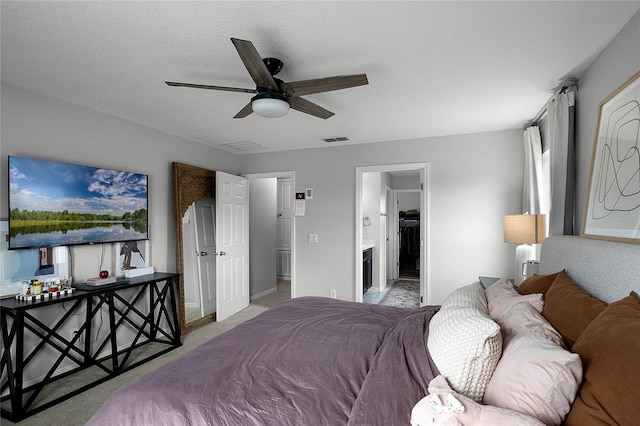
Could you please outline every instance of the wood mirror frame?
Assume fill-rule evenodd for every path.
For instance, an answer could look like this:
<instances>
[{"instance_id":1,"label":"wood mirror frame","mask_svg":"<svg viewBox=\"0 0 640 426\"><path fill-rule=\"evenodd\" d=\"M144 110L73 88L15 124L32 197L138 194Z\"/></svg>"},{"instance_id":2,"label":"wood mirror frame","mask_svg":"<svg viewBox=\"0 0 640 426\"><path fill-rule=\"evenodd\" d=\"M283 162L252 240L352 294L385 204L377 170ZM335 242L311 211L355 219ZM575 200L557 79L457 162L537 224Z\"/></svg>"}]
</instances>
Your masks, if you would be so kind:
<instances>
[{"instance_id":1,"label":"wood mirror frame","mask_svg":"<svg viewBox=\"0 0 640 426\"><path fill-rule=\"evenodd\" d=\"M185 295L182 220L185 213L189 206L199 199L207 197L215 199L215 171L210 170L177 162L172 162L175 231L176 247L176 270L180 275L179 307L178 311L181 329L181 333L185 334L208 323L215 321L215 313L187 323L185 316Z\"/></svg>"}]
</instances>

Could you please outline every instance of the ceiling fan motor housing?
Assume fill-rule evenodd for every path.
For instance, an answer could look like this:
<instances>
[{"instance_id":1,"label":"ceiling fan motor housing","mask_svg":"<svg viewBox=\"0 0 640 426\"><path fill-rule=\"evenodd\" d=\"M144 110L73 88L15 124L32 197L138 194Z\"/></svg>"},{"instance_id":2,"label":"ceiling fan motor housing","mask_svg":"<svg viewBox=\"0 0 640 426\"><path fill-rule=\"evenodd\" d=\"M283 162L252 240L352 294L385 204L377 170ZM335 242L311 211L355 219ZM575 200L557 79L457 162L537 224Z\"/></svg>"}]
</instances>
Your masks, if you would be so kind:
<instances>
[{"instance_id":1,"label":"ceiling fan motor housing","mask_svg":"<svg viewBox=\"0 0 640 426\"><path fill-rule=\"evenodd\" d=\"M260 88L258 94L250 100L253 101L260 99L277 99L288 103L288 98L284 93L276 91L270 89L266 89Z\"/></svg>"},{"instance_id":2,"label":"ceiling fan motor housing","mask_svg":"<svg viewBox=\"0 0 640 426\"><path fill-rule=\"evenodd\" d=\"M266 66L271 75L274 76L278 74L281 70L284 64L283 63L280 59L269 57L261 59Z\"/></svg>"}]
</instances>

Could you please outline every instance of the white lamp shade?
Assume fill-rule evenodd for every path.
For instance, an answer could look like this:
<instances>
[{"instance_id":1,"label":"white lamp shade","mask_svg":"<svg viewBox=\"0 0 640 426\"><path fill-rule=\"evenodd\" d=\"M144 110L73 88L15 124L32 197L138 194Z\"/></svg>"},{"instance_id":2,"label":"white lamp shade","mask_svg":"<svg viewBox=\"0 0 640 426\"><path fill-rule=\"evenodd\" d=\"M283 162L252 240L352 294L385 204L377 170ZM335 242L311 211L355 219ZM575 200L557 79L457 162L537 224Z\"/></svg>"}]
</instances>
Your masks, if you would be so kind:
<instances>
[{"instance_id":1,"label":"white lamp shade","mask_svg":"<svg viewBox=\"0 0 640 426\"><path fill-rule=\"evenodd\" d=\"M253 98L251 103L253 112L260 116L270 118L276 118L285 116L288 113L290 106L288 102L284 100L272 97L259 97L257 96Z\"/></svg>"},{"instance_id":2,"label":"white lamp shade","mask_svg":"<svg viewBox=\"0 0 640 426\"><path fill-rule=\"evenodd\" d=\"M537 244L542 243L546 235L545 215L526 214L520 215L510 215L504 216L504 241L509 243L526 244Z\"/></svg>"}]
</instances>

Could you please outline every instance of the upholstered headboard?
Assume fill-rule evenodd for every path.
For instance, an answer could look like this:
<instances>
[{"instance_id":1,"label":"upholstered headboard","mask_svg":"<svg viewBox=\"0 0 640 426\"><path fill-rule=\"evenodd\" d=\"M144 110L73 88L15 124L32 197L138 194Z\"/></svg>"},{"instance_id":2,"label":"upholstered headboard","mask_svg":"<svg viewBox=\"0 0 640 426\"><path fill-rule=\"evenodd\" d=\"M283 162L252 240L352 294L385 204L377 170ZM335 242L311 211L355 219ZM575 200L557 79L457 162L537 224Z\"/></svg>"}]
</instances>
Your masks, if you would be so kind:
<instances>
[{"instance_id":1,"label":"upholstered headboard","mask_svg":"<svg viewBox=\"0 0 640 426\"><path fill-rule=\"evenodd\" d=\"M553 236L544 240L541 251L539 273L543 275L557 272L565 268L569 277L592 295L606 302L610 303L627 296L633 289L640 294L640 245L568 236Z\"/></svg>"}]
</instances>

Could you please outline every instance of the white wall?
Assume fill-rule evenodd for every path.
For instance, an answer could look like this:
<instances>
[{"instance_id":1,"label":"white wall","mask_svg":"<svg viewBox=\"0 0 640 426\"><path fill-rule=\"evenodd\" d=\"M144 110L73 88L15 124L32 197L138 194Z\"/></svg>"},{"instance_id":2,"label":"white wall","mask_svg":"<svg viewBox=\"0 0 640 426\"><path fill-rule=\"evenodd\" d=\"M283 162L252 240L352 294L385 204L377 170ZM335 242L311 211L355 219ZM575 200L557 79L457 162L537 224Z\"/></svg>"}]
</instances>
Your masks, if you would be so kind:
<instances>
[{"instance_id":1,"label":"white wall","mask_svg":"<svg viewBox=\"0 0 640 426\"><path fill-rule=\"evenodd\" d=\"M392 176L385 171L380 174L380 186L379 199L380 207L378 241L379 248L377 251L378 255L376 261L374 261L374 267L377 271L377 278L380 289L384 289L387 285L387 278L389 275L388 267L389 263L393 261L388 258L392 256L392 251L389 250L390 243L393 239L388 233L389 229L388 227L392 206L387 206L387 189L392 189Z\"/></svg>"},{"instance_id":2,"label":"white wall","mask_svg":"<svg viewBox=\"0 0 640 426\"><path fill-rule=\"evenodd\" d=\"M306 216L296 218L296 296L312 295L329 296L331 288L335 288L339 299L355 300L355 168L361 166L422 162L428 162L430 167L430 239L429 256L432 303L440 303L452 289L474 282L479 274L497 276L511 274L515 246L503 243L502 217L506 214L519 212L521 199L523 149L521 129L485 133L420 139L408 141L368 144L365 148L353 145L307 150L245 155L240 157L241 173L271 172L294 169L296 173L296 193L314 187L314 199L307 201ZM318 244L309 244L306 237L310 232L319 234Z\"/></svg>"},{"instance_id":3,"label":"white wall","mask_svg":"<svg viewBox=\"0 0 640 426\"><path fill-rule=\"evenodd\" d=\"M171 162L176 161L221 171L237 174L237 156L229 153L134 123L14 86L2 83L1 98L0 195L0 218L8 219L7 155L19 155L117 169L149 174L149 211L151 252L152 264L157 271L175 272L175 232L174 227L171 170ZM100 246L75 246L73 250L74 262L74 280L81 282L90 277L96 276L99 269ZM104 264L112 271L116 264L108 249Z\"/></svg>"},{"instance_id":4,"label":"white wall","mask_svg":"<svg viewBox=\"0 0 640 426\"><path fill-rule=\"evenodd\" d=\"M391 185L393 189L420 189L420 177L418 173L417 175L403 176L394 176L392 179L392 185Z\"/></svg>"},{"instance_id":5,"label":"white wall","mask_svg":"<svg viewBox=\"0 0 640 426\"><path fill-rule=\"evenodd\" d=\"M372 285L378 289L382 289L386 286L381 277L383 277L381 260L385 253L385 248L382 241L383 233L381 229L382 219L380 214L384 211L382 203L385 199L380 195L384 193L385 188L382 181L383 173L379 172L367 172L363 174L362 197L363 217L369 217L369 226L363 226L362 233L362 241L375 245L372 252Z\"/></svg>"},{"instance_id":6,"label":"white wall","mask_svg":"<svg viewBox=\"0 0 640 426\"><path fill-rule=\"evenodd\" d=\"M378 239L379 233L380 198L380 172L369 172L363 174L363 216L369 218L370 222L369 226L363 226L362 235L363 241L373 241Z\"/></svg>"},{"instance_id":7,"label":"white wall","mask_svg":"<svg viewBox=\"0 0 640 426\"><path fill-rule=\"evenodd\" d=\"M577 189L576 200L577 222L580 226L574 233L580 233L582 216L586 201L597 115L600 102L615 90L635 73L640 70L640 12L637 12L622 30L589 67L579 80L576 105L576 121Z\"/></svg>"}]
</instances>

